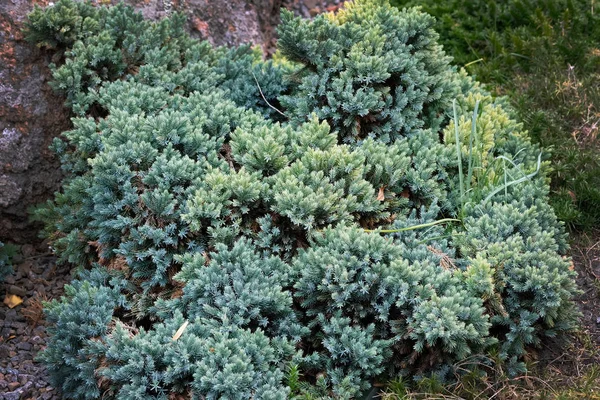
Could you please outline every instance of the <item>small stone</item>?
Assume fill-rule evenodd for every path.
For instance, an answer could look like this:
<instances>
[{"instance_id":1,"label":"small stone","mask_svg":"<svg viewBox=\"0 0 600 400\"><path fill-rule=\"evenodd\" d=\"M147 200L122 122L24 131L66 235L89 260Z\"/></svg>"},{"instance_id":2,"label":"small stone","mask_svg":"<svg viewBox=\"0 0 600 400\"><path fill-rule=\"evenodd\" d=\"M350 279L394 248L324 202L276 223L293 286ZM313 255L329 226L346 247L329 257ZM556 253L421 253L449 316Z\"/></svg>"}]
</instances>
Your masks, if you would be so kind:
<instances>
[{"instance_id":1,"label":"small stone","mask_svg":"<svg viewBox=\"0 0 600 400\"><path fill-rule=\"evenodd\" d=\"M31 350L32 346L30 343L26 342L22 342L18 344L17 347L19 350L23 350L27 351Z\"/></svg>"},{"instance_id":2,"label":"small stone","mask_svg":"<svg viewBox=\"0 0 600 400\"><path fill-rule=\"evenodd\" d=\"M3 359L5 359L9 357L9 350L7 346L6 345L2 345L1 347L0 345L0 360ZM4 375L2 374L1 373L0 380L4 379Z\"/></svg>"},{"instance_id":3,"label":"small stone","mask_svg":"<svg viewBox=\"0 0 600 400\"><path fill-rule=\"evenodd\" d=\"M21 254L22 254L24 258L28 258L34 255L35 249L33 245L29 244L25 244L21 246Z\"/></svg>"},{"instance_id":4,"label":"small stone","mask_svg":"<svg viewBox=\"0 0 600 400\"><path fill-rule=\"evenodd\" d=\"M32 268L33 263L30 261L25 261L18 265L17 269L22 275L23 276L27 277Z\"/></svg>"},{"instance_id":5,"label":"small stone","mask_svg":"<svg viewBox=\"0 0 600 400\"><path fill-rule=\"evenodd\" d=\"M16 330L18 331L23 329L27 327L26 323L22 322L18 322L16 321L11 324L11 325L14 329L18 329Z\"/></svg>"},{"instance_id":6,"label":"small stone","mask_svg":"<svg viewBox=\"0 0 600 400\"><path fill-rule=\"evenodd\" d=\"M46 289L44 285L40 284L39 284L34 287L34 291L38 293L38 294L42 296L46 294Z\"/></svg>"},{"instance_id":7,"label":"small stone","mask_svg":"<svg viewBox=\"0 0 600 400\"><path fill-rule=\"evenodd\" d=\"M27 353L25 358L22 362L21 367L26 373L30 373L32 369L33 365L33 361L32 358L33 354L29 353ZM33 368L33 369L36 373L37 375L37 369Z\"/></svg>"},{"instance_id":8,"label":"small stone","mask_svg":"<svg viewBox=\"0 0 600 400\"><path fill-rule=\"evenodd\" d=\"M45 280L46 280L50 279L53 272L51 268L47 268L42 274L42 278Z\"/></svg>"},{"instance_id":9,"label":"small stone","mask_svg":"<svg viewBox=\"0 0 600 400\"><path fill-rule=\"evenodd\" d=\"M17 389L20 385L20 383L18 382L10 382L8 385L8 387L9 391L13 391Z\"/></svg>"},{"instance_id":10,"label":"small stone","mask_svg":"<svg viewBox=\"0 0 600 400\"><path fill-rule=\"evenodd\" d=\"M38 343L42 343L44 342L42 338L38 335L31 337L31 342L36 344Z\"/></svg>"},{"instance_id":11,"label":"small stone","mask_svg":"<svg viewBox=\"0 0 600 400\"><path fill-rule=\"evenodd\" d=\"M598 318L597 316L596 323L596 324L600 325L600 315Z\"/></svg>"},{"instance_id":12,"label":"small stone","mask_svg":"<svg viewBox=\"0 0 600 400\"><path fill-rule=\"evenodd\" d=\"M17 264L22 262L24 258L23 257L20 253L18 253L13 256L11 261L16 264Z\"/></svg>"},{"instance_id":13,"label":"small stone","mask_svg":"<svg viewBox=\"0 0 600 400\"><path fill-rule=\"evenodd\" d=\"M8 288L8 293L9 293L22 297L26 296L27 292L24 288L14 285L10 285Z\"/></svg>"},{"instance_id":14,"label":"small stone","mask_svg":"<svg viewBox=\"0 0 600 400\"><path fill-rule=\"evenodd\" d=\"M25 320L25 318L23 314L19 312L15 315L14 321L24 322ZM16 311L16 308L15 310L12 311Z\"/></svg>"},{"instance_id":15,"label":"small stone","mask_svg":"<svg viewBox=\"0 0 600 400\"><path fill-rule=\"evenodd\" d=\"M6 321L10 321L18 319L17 318L17 311L13 309L11 309L6 311ZM8 326L8 324L4 324L7 326Z\"/></svg>"},{"instance_id":16,"label":"small stone","mask_svg":"<svg viewBox=\"0 0 600 400\"><path fill-rule=\"evenodd\" d=\"M32 267L32 272L38 275L41 275L43 273L44 269L42 266L42 265L35 263Z\"/></svg>"},{"instance_id":17,"label":"small stone","mask_svg":"<svg viewBox=\"0 0 600 400\"><path fill-rule=\"evenodd\" d=\"M36 381L35 387L38 388L43 388L45 392L45 388L48 384L48 383L42 380L41 380L37 382Z\"/></svg>"}]
</instances>

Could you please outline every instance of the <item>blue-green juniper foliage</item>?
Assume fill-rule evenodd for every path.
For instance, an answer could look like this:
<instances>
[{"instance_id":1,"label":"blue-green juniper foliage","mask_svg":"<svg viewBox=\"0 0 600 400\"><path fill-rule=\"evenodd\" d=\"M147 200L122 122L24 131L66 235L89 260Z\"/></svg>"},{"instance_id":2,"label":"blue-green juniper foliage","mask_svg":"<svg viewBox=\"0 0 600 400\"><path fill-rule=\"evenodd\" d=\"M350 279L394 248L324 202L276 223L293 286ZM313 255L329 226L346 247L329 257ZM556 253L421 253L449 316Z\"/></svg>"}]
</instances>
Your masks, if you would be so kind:
<instances>
[{"instance_id":1,"label":"blue-green juniper foliage","mask_svg":"<svg viewBox=\"0 0 600 400\"><path fill-rule=\"evenodd\" d=\"M42 46L57 49L53 86L62 93L73 112L73 128L52 144L69 176L54 200L37 212L59 257L82 268L78 278L67 288L65 296L46 305L53 335L42 356L56 385L68 399L166 399L281 399L313 393L332 398L358 398L378 383L399 377L452 374L452 365L496 351L511 373L522 371L524 353L547 337L567 332L574 325L574 274L569 268L564 231L548 205L545 166L538 163L539 152L504 106L464 73L451 66L432 29L433 19L416 9L399 11L382 0L349 1L337 14L320 15L308 22L283 11L278 54L267 62L252 48L223 49L193 40L184 31L180 14L153 24L123 5L108 8L61 0L53 7L31 13L26 37Z\"/></svg>"}]
</instances>

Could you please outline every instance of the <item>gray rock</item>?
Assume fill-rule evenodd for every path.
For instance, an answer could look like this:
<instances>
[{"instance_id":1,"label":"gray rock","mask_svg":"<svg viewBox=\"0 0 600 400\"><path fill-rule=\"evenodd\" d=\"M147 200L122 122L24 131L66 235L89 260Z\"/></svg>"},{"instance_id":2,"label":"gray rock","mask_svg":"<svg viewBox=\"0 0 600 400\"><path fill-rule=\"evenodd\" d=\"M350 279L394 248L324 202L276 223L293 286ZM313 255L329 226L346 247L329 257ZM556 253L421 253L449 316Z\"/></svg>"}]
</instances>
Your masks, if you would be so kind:
<instances>
[{"instance_id":1,"label":"gray rock","mask_svg":"<svg viewBox=\"0 0 600 400\"><path fill-rule=\"evenodd\" d=\"M6 311L6 322L17 320L17 312L15 309L11 309ZM6 323L4 324L7 325Z\"/></svg>"},{"instance_id":2,"label":"gray rock","mask_svg":"<svg viewBox=\"0 0 600 400\"><path fill-rule=\"evenodd\" d=\"M13 391L17 389L20 385L20 383L16 381L14 382L10 382L8 385L8 390Z\"/></svg>"},{"instance_id":3,"label":"gray rock","mask_svg":"<svg viewBox=\"0 0 600 400\"><path fill-rule=\"evenodd\" d=\"M5 359L9 357L9 350L7 346L6 345L2 345L1 347L0 345L0 359ZM2 379L4 379L3 377Z\"/></svg>"},{"instance_id":4,"label":"gray rock","mask_svg":"<svg viewBox=\"0 0 600 400\"><path fill-rule=\"evenodd\" d=\"M22 23L28 12L33 8L31 0L0 1L0 40L3 44L0 54L0 239L10 238L13 242L22 242L36 237L36 229L32 229L28 221L27 208L50 197L51 193L57 189L61 178L58 161L47 148L53 137L69 127L68 114L62 105L63 100L53 94L45 81L49 74L48 65L50 56L24 41L21 31Z\"/></svg>"},{"instance_id":5,"label":"gray rock","mask_svg":"<svg viewBox=\"0 0 600 400\"><path fill-rule=\"evenodd\" d=\"M22 322L12 322L11 327L18 330L23 330L26 326L26 324Z\"/></svg>"},{"instance_id":6,"label":"gray rock","mask_svg":"<svg viewBox=\"0 0 600 400\"><path fill-rule=\"evenodd\" d=\"M8 287L8 292L15 295L22 297L26 296L27 292L24 288L15 285L11 285L9 286Z\"/></svg>"},{"instance_id":7,"label":"gray rock","mask_svg":"<svg viewBox=\"0 0 600 400\"><path fill-rule=\"evenodd\" d=\"M15 276L11 275L5 276L4 283L9 284L14 284L16 281Z\"/></svg>"},{"instance_id":8,"label":"gray rock","mask_svg":"<svg viewBox=\"0 0 600 400\"><path fill-rule=\"evenodd\" d=\"M17 345L17 349L27 351L31 350L32 346L30 343L26 342L22 342Z\"/></svg>"}]
</instances>

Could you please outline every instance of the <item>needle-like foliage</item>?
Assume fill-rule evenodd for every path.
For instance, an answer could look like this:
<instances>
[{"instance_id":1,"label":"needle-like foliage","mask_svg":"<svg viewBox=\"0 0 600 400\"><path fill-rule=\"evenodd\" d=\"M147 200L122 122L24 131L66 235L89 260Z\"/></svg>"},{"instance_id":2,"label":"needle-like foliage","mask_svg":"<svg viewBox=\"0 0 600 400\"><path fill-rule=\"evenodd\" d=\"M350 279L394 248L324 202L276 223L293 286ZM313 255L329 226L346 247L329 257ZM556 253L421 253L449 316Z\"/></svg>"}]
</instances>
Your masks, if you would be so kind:
<instances>
[{"instance_id":1,"label":"needle-like foliage","mask_svg":"<svg viewBox=\"0 0 600 400\"><path fill-rule=\"evenodd\" d=\"M69 176L56 199L38 212L59 256L84 268L62 299L46 305L53 335L42 358L50 367L55 384L69 398L166 399L182 397L200 399L281 399L304 394L346 399L364 396L377 383L390 378L432 375L451 377L452 366L496 349L513 374L521 370L525 352L547 337L572 329L574 284L563 231L547 202L546 164L499 100L494 99L463 72L451 68L432 28L433 19L415 9L399 11L380 0L350 1L340 12L305 21L283 13L278 56L265 62L251 48L215 49L186 36L180 15L152 24L125 7L95 8L62 0L55 6L32 13L28 37L44 46L65 46L64 63L54 68L54 87L62 91L74 113L73 128L53 144Z\"/></svg>"}]
</instances>

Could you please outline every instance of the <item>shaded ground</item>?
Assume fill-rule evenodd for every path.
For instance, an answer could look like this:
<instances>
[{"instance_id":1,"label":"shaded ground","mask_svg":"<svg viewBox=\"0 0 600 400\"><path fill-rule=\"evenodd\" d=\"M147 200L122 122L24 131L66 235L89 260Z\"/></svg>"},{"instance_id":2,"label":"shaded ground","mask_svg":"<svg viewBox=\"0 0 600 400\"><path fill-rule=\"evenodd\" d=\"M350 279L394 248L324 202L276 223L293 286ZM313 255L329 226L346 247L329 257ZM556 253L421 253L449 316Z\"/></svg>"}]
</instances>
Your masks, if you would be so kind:
<instances>
[{"instance_id":1,"label":"shaded ground","mask_svg":"<svg viewBox=\"0 0 600 400\"><path fill-rule=\"evenodd\" d=\"M582 293L577 296L576 300L582 313L581 322L581 327L571 348L573 353L563 355L558 353L555 362L560 366L563 359L565 368L570 361L573 375L579 375L583 366L595 366L600 370L600 227L592 232L578 235L573 238L574 243L571 251L575 269L578 274L577 283ZM596 392L599 399L600 392ZM600 371L597 378L600 379Z\"/></svg>"},{"instance_id":2,"label":"shaded ground","mask_svg":"<svg viewBox=\"0 0 600 400\"><path fill-rule=\"evenodd\" d=\"M584 234L576 238L577 244L572 251L576 269L578 273L578 285L583 292L578 298L583 316L583 324L587 333L599 350L600 348L600 229L593 234Z\"/></svg>"}]
</instances>

